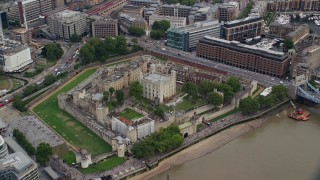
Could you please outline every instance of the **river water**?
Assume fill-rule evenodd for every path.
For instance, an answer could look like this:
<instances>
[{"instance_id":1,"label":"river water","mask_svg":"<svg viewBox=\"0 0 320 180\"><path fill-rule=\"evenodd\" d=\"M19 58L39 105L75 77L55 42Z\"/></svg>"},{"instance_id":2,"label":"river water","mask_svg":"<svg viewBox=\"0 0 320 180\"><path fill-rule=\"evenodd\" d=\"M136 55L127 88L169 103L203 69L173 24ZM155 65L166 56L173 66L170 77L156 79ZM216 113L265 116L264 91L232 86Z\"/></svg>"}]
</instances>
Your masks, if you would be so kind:
<instances>
[{"instance_id":1,"label":"river water","mask_svg":"<svg viewBox=\"0 0 320 180\"><path fill-rule=\"evenodd\" d=\"M290 105L285 105L272 115L264 125L238 138L217 150L201 158L173 167L166 171L153 177L152 180L166 180L168 174L170 180L262 180L297 180L320 179L319 175L316 179L316 173L320 172L320 107L303 107L311 113L311 119L305 122L297 121L287 118L287 114L294 109Z\"/></svg>"}]
</instances>

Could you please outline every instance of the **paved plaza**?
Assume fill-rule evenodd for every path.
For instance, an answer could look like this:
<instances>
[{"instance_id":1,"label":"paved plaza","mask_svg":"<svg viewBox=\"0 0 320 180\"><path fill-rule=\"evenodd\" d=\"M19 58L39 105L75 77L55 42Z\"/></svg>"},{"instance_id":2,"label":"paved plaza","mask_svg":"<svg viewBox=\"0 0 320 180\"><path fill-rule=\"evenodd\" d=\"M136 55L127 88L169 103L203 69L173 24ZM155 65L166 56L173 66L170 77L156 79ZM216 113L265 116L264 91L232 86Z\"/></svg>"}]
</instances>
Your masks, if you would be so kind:
<instances>
[{"instance_id":1,"label":"paved plaza","mask_svg":"<svg viewBox=\"0 0 320 180\"><path fill-rule=\"evenodd\" d=\"M5 107L0 109L0 120L1 118L4 123L8 124L8 130L5 136L12 136L13 130L14 128L18 129L25 134L26 137L33 146L36 147L39 143L44 142L48 143L53 147L57 146L64 143L64 141L58 136L41 121L36 116L32 115L23 116L23 115L11 106L7 106Z\"/></svg>"}]
</instances>

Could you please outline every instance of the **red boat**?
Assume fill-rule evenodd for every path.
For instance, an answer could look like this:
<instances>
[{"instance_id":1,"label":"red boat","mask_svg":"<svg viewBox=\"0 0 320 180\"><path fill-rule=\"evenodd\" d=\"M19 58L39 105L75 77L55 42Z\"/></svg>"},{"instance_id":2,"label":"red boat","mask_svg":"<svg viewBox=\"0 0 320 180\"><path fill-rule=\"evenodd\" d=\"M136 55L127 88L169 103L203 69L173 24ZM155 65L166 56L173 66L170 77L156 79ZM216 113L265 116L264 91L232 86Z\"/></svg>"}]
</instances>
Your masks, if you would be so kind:
<instances>
[{"instance_id":1,"label":"red boat","mask_svg":"<svg viewBox=\"0 0 320 180\"><path fill-rule=\"evenodd\" d=\"M309 120L308 116L310 115L310 112L306 111L301 108L297 108L296 110L289 114L289 117L293 119L298 120L304 121Z\"/></svg>"}]
</instances>

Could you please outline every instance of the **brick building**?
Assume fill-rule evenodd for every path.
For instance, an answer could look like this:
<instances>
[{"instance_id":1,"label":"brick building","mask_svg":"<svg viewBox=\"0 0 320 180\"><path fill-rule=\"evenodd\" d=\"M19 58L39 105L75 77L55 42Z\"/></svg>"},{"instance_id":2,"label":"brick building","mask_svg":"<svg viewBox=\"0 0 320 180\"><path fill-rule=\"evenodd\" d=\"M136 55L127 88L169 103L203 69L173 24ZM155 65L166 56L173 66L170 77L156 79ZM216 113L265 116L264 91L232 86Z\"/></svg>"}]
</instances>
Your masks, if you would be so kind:
<instances>
[{"instance_id":1,"label":"brick building","mask_svg":"<svg viewBox=\"0 0 320 180\"><path fill-rule=\"evenodd\" d=\"M95 21L92 24L92 36L98 38L113 37L118 36L118 20L113 19L109 18L111 19L107 19Z\"/></svg>"},{"instance_id":2,"label":"brick building","mask_svg":"<svg viewBox=\"0 0 320 180\"><path fill-rule=\"evenodd\" d=\"M197 46L197 56L203 58L233 66L244 69L272 76L283 78L289 69L289 65L291 58L287 55L282 52L278 52L267 49L250 46L242 44L237 41L230 41L208 36L206 36L200 40Z\"/></svg>"}]
</instances>

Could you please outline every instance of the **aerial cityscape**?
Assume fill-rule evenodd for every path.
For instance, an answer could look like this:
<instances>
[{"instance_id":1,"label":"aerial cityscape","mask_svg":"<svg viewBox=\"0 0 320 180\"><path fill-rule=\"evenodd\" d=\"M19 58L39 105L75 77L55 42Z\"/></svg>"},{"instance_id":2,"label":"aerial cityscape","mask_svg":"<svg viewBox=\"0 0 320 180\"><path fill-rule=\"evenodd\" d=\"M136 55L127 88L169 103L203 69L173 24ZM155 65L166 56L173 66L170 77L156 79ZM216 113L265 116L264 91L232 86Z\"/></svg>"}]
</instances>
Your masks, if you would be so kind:
<instances>
[{"instance_id":1,"label":"aerial cityscape","mask_svg":"<svg viewBox=\"0 0 320 180\"><path fill-rule=\"evenodd\" d=\"M143 180L235 179L252 180L287 179L293 180L320 179L320 142L320 130L320 0L209 0L203 1L187 0L2 0L0 7L0 180L118 180L122 179Z\"/></svg>"}]
</instances>

